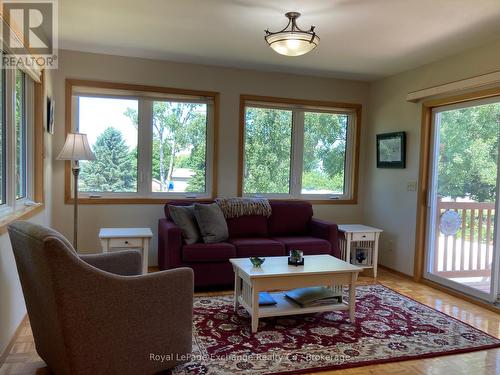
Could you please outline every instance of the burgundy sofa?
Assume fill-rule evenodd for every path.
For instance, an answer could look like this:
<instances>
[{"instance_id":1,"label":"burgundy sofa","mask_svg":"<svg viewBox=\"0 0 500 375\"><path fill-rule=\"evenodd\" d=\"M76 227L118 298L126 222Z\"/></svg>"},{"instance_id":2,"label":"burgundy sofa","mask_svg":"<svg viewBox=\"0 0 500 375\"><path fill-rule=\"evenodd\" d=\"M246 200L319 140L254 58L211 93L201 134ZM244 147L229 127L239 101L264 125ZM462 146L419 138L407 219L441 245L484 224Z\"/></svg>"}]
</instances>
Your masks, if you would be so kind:
<instances>
[{"instance_id":1,"label":"burgundy sofa","mask_svg":"<svg viewBox=\"0 0 500 375\"><path fill-rule=\"evenodd\" d=\"M324 254L330 254L340 258L337 225L329 222L313 218L312 206L309 202L296 200L270 200L272 214L268 219L264 216L249 215L236 218L227 219L229 238L226 242L208 244L204 243L197 243L188 245L183 242L180 229L172 220L169 214L168 205L164 207L166 217L159 220L158 236L158 262L161 270L187 266L193 269L195 286L202 287L225 285L231 285L235 279L229 259L241 257L259 256L266 257L287 255L290 249L298 249L303 250L305 255ZM189 205L193 202L179 201L168 204L181 205Z\"/></svg>"}]
</instances>

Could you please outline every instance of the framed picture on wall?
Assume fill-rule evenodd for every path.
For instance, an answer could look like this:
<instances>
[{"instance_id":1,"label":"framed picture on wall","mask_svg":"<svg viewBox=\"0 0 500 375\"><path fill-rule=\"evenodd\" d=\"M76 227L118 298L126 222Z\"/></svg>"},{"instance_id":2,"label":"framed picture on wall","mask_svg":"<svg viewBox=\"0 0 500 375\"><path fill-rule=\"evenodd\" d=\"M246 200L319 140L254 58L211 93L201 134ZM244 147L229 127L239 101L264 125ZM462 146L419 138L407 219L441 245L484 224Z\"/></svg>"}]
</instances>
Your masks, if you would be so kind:
<instances>
[{"instance_id":1,"label":"framed picture on wall","mask_svg":"<svg viewBox=\"0 0 500 375\"><path fill-rule=\"evenodd\" d=\"M376 139L377 145L376 149L377 155L377 168L406 168L406 132L392 132L394 133L377 134Z\"/></svg>"}]
</instances>

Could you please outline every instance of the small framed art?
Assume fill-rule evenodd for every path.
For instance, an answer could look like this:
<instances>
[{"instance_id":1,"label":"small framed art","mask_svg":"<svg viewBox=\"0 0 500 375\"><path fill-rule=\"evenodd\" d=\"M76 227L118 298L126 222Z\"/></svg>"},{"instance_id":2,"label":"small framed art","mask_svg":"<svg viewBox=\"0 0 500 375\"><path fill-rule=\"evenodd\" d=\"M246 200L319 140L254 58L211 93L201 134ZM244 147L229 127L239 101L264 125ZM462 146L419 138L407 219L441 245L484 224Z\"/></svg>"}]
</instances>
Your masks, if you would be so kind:
<instances>
[{"instance_id":1,"label":"small framed art","mask_svg":"<svg viewBox=\"0 0 500 375\"><path fill-rule=\"evenodd\" d=\"M392 132L394 133L377 134L376 139L377 145L376 149L377 153L377 168L406 168L406 132Z\"/></svg>"}]
</instances>

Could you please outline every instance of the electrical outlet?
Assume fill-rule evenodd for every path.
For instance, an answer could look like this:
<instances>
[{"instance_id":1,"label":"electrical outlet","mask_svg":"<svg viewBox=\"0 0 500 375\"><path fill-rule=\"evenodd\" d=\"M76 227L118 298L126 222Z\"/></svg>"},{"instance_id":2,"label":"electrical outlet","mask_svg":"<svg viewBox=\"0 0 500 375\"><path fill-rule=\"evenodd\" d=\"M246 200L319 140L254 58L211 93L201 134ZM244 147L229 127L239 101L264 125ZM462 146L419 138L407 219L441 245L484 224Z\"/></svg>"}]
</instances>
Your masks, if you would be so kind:
<instances>
[{"instance_id":1,"label":"electrical outlet","mask_svg":"<svg viewBox=\"0 0 500 375\"><path fill-rule=\"evenodd\" d=\"M407 191L416 191L417 189L417 181L408 181L407 184Z\"/></svg>"},{"instance_id":2,"label":"electrical outlet","mask_svg":"<svg viewBox=\"0 0 500 375\"><path fill-rule=\"evenodd\" d=\"M393 250L393 241L391 240L388 241L388 246L387 250L390 252L394 251Z\"/></svg>"}]
</instances>

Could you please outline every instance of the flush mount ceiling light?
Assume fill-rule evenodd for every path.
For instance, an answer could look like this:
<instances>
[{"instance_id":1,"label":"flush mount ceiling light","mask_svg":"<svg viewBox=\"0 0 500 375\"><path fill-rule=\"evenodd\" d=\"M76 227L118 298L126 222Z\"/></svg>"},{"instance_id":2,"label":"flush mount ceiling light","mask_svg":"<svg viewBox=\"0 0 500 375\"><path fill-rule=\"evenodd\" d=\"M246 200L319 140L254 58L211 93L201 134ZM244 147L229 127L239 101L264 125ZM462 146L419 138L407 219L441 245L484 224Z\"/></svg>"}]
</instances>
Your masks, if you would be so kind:
<instances>
[{"instance_id":1,"label":"flush mount ceiling light","mask_svg":"<svg viewBox=\"0 0 500 375\"><path fill-rule=\"evenodd\" d=\"M287 56L299 56L307 53L314 49L319 43L320 39L316 34L314 30L316 26L311 26L310 30L308 31L301 30L296 24L296 20L301 14L297 12L289 12L284 15L290 20L284 29L278 32L270 32L269 30L265 30L265 39L271 48L278 53Z\"/></svg>"}]
</instances>

